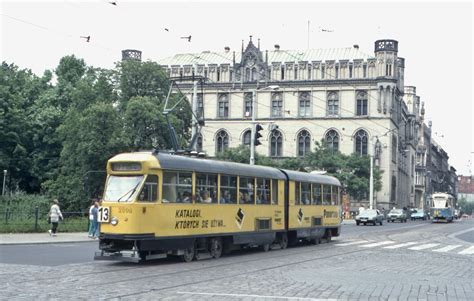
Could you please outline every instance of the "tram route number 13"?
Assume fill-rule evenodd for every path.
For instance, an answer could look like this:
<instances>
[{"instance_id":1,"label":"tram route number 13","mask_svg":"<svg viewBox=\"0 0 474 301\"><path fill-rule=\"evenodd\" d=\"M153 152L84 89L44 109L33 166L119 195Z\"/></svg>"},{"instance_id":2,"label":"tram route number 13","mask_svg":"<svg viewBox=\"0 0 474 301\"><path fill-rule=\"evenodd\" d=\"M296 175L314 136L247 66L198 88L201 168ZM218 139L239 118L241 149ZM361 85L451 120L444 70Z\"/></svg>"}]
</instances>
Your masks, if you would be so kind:
<instances>
[{"instance_id":1,"label":"tram route number 13","mask_svg":"<svg viewBox=\"0 0 474 301\"><path fill-rule=\"evenodd\" d=\"M98 210L98 222L104 223L108 223L110 218L110 208L108 207L99 207Z\"/></svg>"}]
</instances>

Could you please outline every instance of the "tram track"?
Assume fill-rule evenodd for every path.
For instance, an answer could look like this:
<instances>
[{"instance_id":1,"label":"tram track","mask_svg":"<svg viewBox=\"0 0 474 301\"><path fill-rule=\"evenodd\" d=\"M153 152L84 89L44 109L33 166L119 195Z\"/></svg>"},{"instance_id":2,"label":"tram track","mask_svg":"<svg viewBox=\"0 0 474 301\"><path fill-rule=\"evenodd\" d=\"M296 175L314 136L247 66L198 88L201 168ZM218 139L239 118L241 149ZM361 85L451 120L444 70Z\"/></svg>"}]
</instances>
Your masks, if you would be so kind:
<instances>
[{"instance_id":1,"label":"tram track","mask_svg":"<svg viewBox=\"0 0 474 301\"><path fill-rule=\"evenodd\" d=\"M215 277L211 277L204 279L196 281L190 281L174 285L169 285L157 288L155 288L133 292L126 294L112 296L105 299L106 300L110 300L130 297L134 297L145 294L153 292L157 292L187 286L193 285L226 279L251 274L282 268L314 261L328 259L356 253L361 253L361 250L351 250L353 251L342 252L334 254L313 258L303 260L299 260L283 264L275 265L267 267L244 272L232 273L228 275ZM160 274L155 274L132 279L127 279L118 282L129 282L139 281L146 278L164 276ZM266 259L251 260L254 261L260 261L272 258L264 258ZM177 274L182 273L186 271L181 271L174 273ZM112 282L108 284L116 284L117 282ZM211 267L206 267L206 269L212 268L217 266ZM240 262L232 264L240 264Z\"/></svg>"}]
</instances>

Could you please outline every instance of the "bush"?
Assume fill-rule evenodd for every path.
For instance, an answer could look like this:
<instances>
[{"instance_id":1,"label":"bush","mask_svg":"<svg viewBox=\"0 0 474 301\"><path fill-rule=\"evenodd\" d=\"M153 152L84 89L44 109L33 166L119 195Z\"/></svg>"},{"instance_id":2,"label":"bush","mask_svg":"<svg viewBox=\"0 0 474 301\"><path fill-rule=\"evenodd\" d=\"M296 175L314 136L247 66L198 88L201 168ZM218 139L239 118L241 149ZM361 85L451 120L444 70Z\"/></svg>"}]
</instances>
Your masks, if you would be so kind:
<instances>
[{"instance_id":1,"label":"bush","mask_svg":"<svg viewBox=\"0 0 474 301\"><path fill-rule=\"evenodd\" d=\"M51 204L51 200L41 195L33 195L20 194L6 197L0 197L0 233L42 232L46 232L51 226L47 223L47 218ZM87 231L88 225L88 216L87 212L62 212L64 219L60 224L59 229L60 232L80 232Z\"/></svg>"}]
</instances>

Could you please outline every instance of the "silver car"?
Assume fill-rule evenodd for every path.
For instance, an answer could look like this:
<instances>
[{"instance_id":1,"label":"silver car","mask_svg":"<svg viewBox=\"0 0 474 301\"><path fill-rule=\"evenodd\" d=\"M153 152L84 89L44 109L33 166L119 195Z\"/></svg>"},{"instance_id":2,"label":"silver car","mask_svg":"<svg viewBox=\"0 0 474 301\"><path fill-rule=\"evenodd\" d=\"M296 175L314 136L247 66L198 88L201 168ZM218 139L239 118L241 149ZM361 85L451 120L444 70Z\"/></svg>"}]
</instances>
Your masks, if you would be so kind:
<instances>
[{"instance_id":1,"label":"silver car","mask_svg":"<svg viewBox=\"0 0 474 301\"><path fill-rule=\"evenodd\" d=\"M384 215L380 212L378 210L372 209L366 209L357 215L355 221L356 219L356 225L360 225L361 223L365 225L369 224L373 224L375 226L378 222L378 224L383 225L383 223Z\"/></svg>"}]
</instances>

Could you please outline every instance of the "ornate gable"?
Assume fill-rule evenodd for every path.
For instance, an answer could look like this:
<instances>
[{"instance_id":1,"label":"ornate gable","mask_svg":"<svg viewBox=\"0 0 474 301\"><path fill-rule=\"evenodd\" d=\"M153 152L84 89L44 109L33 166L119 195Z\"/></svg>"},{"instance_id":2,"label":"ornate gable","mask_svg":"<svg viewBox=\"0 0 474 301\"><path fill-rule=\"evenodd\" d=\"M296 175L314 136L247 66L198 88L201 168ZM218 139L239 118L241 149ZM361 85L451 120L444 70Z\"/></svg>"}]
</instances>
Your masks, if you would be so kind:
<instances>
[{"instance_id":1,"label":"ornate gable","mask_svg":"<svg viewBox=\"0 0 474 301\"><path fill-rule=\"evenodd\" d=\"M265 77L268 66L263 59L262 51L253 44L252 40L252 36L250 36L250 40L245 50L242 54L241 62L234 65L234 70L239 70L236 72L237 78L235 79L239 81L250 82L260 81L266 79Z\"/></svg>"}]
</instances>

